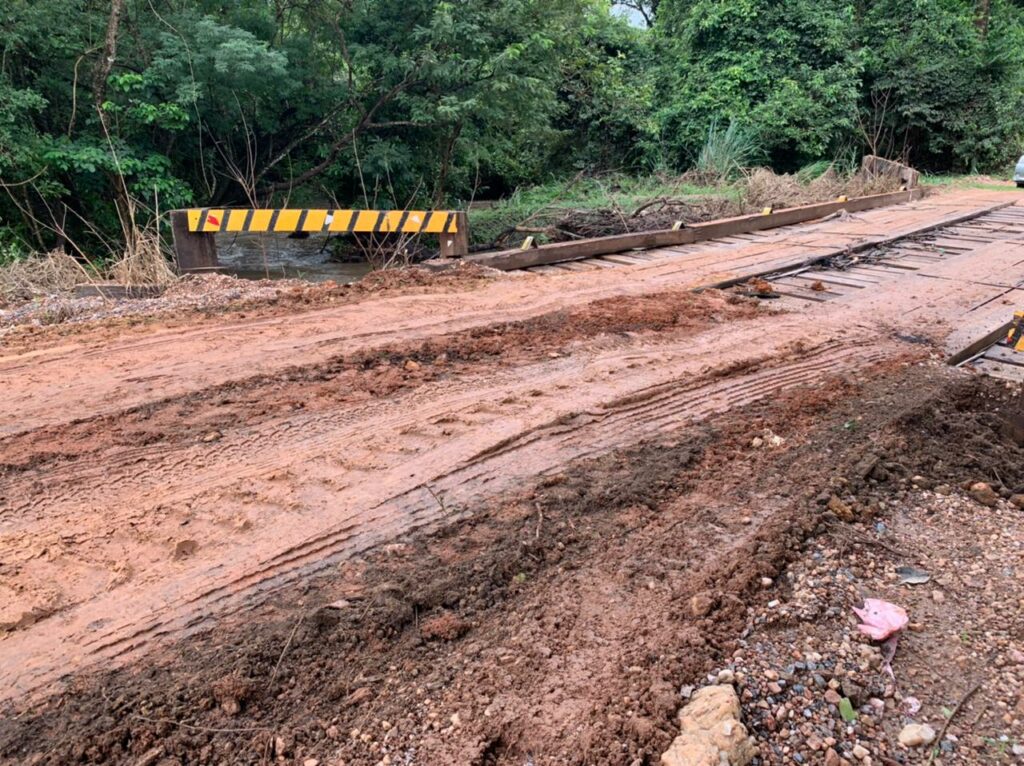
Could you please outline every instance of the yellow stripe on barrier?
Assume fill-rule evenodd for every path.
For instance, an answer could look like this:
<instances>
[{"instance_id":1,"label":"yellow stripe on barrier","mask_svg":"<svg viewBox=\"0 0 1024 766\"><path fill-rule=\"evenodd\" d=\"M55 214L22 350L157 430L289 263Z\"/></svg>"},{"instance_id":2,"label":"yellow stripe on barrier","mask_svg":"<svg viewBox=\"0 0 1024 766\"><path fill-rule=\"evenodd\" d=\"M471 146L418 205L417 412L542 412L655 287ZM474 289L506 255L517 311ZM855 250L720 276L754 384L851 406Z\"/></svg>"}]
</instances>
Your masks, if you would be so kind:
<instances>
[{"instance_id":1,"label":"yellow stripe on barrier","mask_svg":"<svg viewBox=\"0 0 1024 766\"><path fill-rule=\"evenodd\" d=\"M295 209L207 209L197 208L186 210L189 232L201 233L273 232L280 233L304 232L363 233L458 234L458 216L452 211L413 211L393 210L387 211L365 210Z\"/></svg>"}]
</instances>

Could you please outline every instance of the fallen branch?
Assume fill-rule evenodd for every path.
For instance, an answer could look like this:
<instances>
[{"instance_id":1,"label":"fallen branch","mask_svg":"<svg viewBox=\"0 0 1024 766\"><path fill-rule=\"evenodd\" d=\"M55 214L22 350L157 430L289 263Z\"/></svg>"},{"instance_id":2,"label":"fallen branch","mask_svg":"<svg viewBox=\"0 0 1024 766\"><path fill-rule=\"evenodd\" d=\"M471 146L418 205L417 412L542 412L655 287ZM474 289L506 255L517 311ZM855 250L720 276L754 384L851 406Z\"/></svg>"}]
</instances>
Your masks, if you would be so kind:
<instances>
[{"instance_id":1,"label":"fallen branch","mask_svg":"<svg viewBox=\"0 0 1024 766\"><path fill-rule=\"evenodd\" d=\"M982 686L984 682L978 682L964 694L946 720L935 740L936 744L926 765L931 766L940 750L940 745L953 719L965 704Z\"/></svg>"}]
</instances>

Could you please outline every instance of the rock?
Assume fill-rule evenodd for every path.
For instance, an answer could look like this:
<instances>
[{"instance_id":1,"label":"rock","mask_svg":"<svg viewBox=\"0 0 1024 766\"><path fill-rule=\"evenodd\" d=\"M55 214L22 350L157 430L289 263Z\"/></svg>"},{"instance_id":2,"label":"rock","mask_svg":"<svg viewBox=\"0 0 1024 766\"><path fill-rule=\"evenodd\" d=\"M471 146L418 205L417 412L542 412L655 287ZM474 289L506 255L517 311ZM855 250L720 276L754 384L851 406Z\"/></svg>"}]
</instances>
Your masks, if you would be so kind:
<instances>
[{"instance_id":1,"label":"rock","mask_svg":"<svg viewBox=\"0 0 1024 766\"><path fill-rule=\"evenodd\" d=\"M690 610L693 617L698 618L707 616L715 605L715 596L710 592L704 591L694 595L690 601Z\"/></svg>"},{"instance_id":2,"label":"rock","mask_svg":"<svg viewBox=\"0 0 1024 766\"><path fill-rule=\"evenodd\" d=\"M904 727L899 734L899 742L906 747L916 747L930 744L934 741L936 734L934 730L926 724L921 724L913 723Z\"/></svg>"},{"instance_id":3,"label":"rock","mask_svg":"<svg viewBox=\"0 0 1024 766\"><path fill-rule=\"evenodd\" d=\"M993 490L991 486L983 482L977 482L971 486L969 493L972 498L983 505L990 507L994 507L997 503L999 499L999 495Z\"/></svg>"},{"instance_id":4,"label":"rock","mask_svg":"<svg viewBox=\"0 0 1024 766\"><path fill-rule=\"evenodd\" d=\"M852 755L858 760L862 761L870 755L869 751L863 746L857 743L852 749Z\"/></svg>"},{"instance_id":5,"label":"rock","mask_svg":"<svg viewBox=\"0 0 1024 766\"><path fill-rule=\"evenodd\" d=\"M374 695L373 690L369 687L360 687L353 691L344 699L343 704L348 707L357 706L371 699Z\"/></svg>"},{"instance_id":6,"label":"rock","mask_svg":"<svg viewBox=\"0 0 1024 766\"><path fill-rule=\"evenodd\" d=\"M930 489L932 486L932 482L926 478L919 475L914 475L911 480L912 484L919 488L924 489Z\"/></svg>"},{"instance_id":7,"label":"rock","mask_svg":"<svg viewBox=\"0 0 1024 766\"><path fill-rule=\"evenodd\" d=\"M1024 494L1015 494L1010 497L1009 502L1016 507L1020 509L1024 509Z\"/></svg>"},{"instance_id":8,"label":"rock","mask_svg":"<svg viewBox=\"0 0 1024 766\"><path fill-rule=\"evenodd\" d=\"M843 501L836 495L832 495L826 507L839 519L845 521L852 521L854 518L854 514L850 506Z\"/></svg>"},{"instance_id":9,"label":"rock","mask_svg":"<svg viewBox=\"0 0 1024 766\"><path fill-rule=\"evenodd\" d=\"M951 494L952 488L947 484L941 484L936 486L934 490L935 493L942 496L947 496Z\"/></svg>"},{"instance_id":10,"label":"rock","mask_svg":"<svg viewBox=\"0 0 1024 766\"><path fill-rule=\"evenodd\" d=\"M943 603L945 600L945 596L940 590L936 590L931 593L932 600L938 603Z\"/></svg>"},{"instance_id":11,"label":"rock","mask_svg":"<svg viewBox=\"0 0 1024 766\"><path fill-rule=\"evenodd\" d=\"M218 440L222 438L221 432L215 430L207 433L202 438L202 443L210 443Z\"/></svg>"},{"instance_id":12,"label":"rock","mask_svg":"<svg viewBox=\"0 0 1024 766\"><path fill-rule=\"evenodd\" d=\"M841 761L839 756L835 749L830 747L825 754L824 762L825 766L839 766Z\"/></svg>"},{"instance_id":13,"label":"rock","mask_svg":"<svg viewBox=\"0 0 1024 766\"><path fill-rule=\"evenodd\" d=\"M312 758L306 758L303 762L303 766L319 766L319 760L311 757Z\"/></svg>"},{"instance_id":14,"label":"rock","mask_svg":"<svg viewBox=\"0 0 1024 766\"><path fill-rule=\"evenodd\" d=\"M740 701L732 685L713 685L698 690L687 705L679 712L680 734L661 757L661 766L719 766L725 762L733 766L746 766L759 752L740 719Z\"/></svg>"},{"instance_id":15,"label":"rock","mask_svg":"<svg viewBox=\"0 0 1024 766\"><path fill-rule=\"evenodd\" d=\"M722 669L717 675L716 679L718 684L733 684L735 680L735 674L733 670L729 669Z\"/></svg>"},{"instance_id":16,"label":"rock","mask_svg":"<svg viewBox=\"0 0 1024 766\"><path fill-rule=\"evenodd\" d=\"M286 756L289 749L288 743L282 736L275 736L273 743L273 751L276 756L281 757Z\"/></svg>"},{"instance_id":17,"label":"rock","mask_svg":"<svg viewBox=\"0 0 1024 766\"><path fill-rule=\"evenodd\" d=\"M410 359L405 362L404 368L405 366L406 371L415 371L420 369L421 365L417 362L411 359Z\"/></svg>"}]
</instances>

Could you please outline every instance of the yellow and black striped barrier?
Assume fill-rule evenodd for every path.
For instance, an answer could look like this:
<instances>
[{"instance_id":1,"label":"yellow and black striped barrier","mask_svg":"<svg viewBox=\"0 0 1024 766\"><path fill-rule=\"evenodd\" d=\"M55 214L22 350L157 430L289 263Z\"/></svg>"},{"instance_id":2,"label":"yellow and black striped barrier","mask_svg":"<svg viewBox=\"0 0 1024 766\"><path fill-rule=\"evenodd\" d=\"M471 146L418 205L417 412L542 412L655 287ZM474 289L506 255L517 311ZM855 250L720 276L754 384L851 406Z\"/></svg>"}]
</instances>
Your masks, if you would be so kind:
<instances>
[{"instance_id":1,"label":"yellow and black striped barrier","mask_svg":"<svg viewBox=\"0 0 1024 766\"><path fill-rule=\"evenodd\" d=\"M284 209L223 209L204 208L187 210L189 232L200 233L253 232L260 233L357 233L454 234L459 232L459 213L450 211L378 210Z\"/></svg>"},{"instance_id":2,"label":"yellow and black striped barrier","mask_svg":"<svg viewBox=\"0 0 1024 766\"><path fill-rule=\"evenodd\" d=\"M271 209L193 208L171 212L172 231L179 269L183 271L212 270L218 268L214 233L256 233L393 234L432 235L439 237L441 257L460 257L468 254L469 238L466 214L460 211L294 209Z\"/></svg>"}]
</instances>

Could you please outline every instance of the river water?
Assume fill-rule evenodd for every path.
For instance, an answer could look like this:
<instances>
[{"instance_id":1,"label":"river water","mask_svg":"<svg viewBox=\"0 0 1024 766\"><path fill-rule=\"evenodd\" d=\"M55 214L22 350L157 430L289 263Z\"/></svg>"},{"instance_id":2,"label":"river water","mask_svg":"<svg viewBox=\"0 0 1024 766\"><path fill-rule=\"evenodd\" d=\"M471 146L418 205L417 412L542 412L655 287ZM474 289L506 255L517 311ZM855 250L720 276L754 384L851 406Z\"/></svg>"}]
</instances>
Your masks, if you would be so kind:
<instances>
[{"instance_id":1,"label":"river water","mask_svg":"<svg viewBox=\"0 0 1024 766\"><path fill-rule=\"evenodd\" d=\"M333 280L339 283L348 283L357 281L370 271L369 263L343 263L332 261L330 248L325 246L326 237L313 235L305 239L291 239L284 235L264 235L248 233L216 235L220 271L247 279L269 279L291 278L304 279L315 282Z\"/></svg>"}]
</instances>

